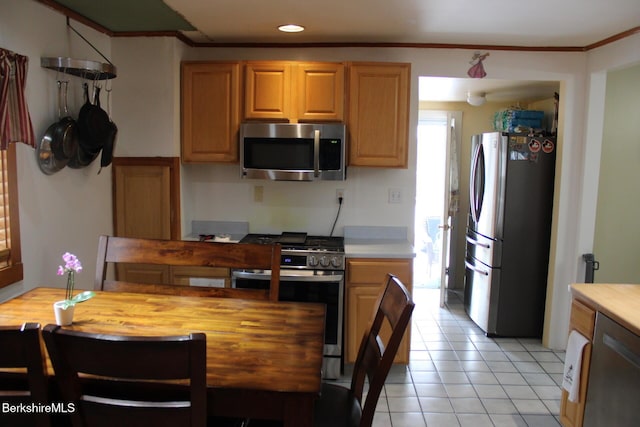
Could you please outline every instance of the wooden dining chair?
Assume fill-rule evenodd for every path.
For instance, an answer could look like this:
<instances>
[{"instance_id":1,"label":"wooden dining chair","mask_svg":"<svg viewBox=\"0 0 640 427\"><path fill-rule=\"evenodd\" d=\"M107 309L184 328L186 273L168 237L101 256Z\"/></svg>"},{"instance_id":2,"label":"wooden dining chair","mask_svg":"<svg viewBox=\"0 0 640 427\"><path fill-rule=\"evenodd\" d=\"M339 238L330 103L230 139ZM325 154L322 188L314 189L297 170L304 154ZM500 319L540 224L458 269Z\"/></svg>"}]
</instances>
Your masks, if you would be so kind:
<instances>
[{"instance_id":1,"label":"wooden dining chair","mask_svg":"<svg viewBox=\"0 0 640 427\"><path fill-rule=\"evenodd\" d=\"M40 324L36 323L26 323L20 326L0 326L0 402L11 404L48 404L48 383L45 374L39 336ZM0 425L7 426L49 426L51 422L50 417L46 412L30 414L0 411Z\"/></svg>"},{"instance_id":2,"label":"wooden dining chair","mask_svg":"<svg viewBox=\"0 0 640 427\"><path fill-rule=\"evenodd\" d=\"M46 325L42 333L55 373L55 377L64 400L74 404L76 410L70 414L72 427L115 426L205 426L207 422L206 357L206 334L194 333L184 336L144 337L97 334L68 330L56 325Z\"/></svg>"},{"instance_id":3,"label":"wooden dining chair","mask_svg":"<svg viewBox=\"0 0 640 427\"><path fill-rule=\"evenodd\" d=\"M277 301L279 293L281 253L280 243L271 245L170 240L163 240L117 237L101 235L99 241L94 290L154 293L177 295L246 298ZM139 283L131 281L107 279L107 266L111 263L167 266L169 270L176 268L191 267L195 268L210 267L233 269L262 269L271 271L270 289L243 289L191 286L172 283L170 278L152 278L149 283Z\"/></svg>"},{"instance_id":4,"label":"wooden dining chair","mask_svg":"<svg viewBox=\"0 0 640 427\"><path fill-rule=\"evenodd\" d=\"M415 305L406 288L396 276L388 274L382 291L375 305L372 319L362 339L354 367L350 389L329 383L323 383L320 397L316 402L314 410L314 427L371 427L378 399L410 319ZM385 344L379 333L385 321L391 326L391 334ZM366 379L369 385L366 397L363 403L363 391Z\"/></svg>"}]
</instances>

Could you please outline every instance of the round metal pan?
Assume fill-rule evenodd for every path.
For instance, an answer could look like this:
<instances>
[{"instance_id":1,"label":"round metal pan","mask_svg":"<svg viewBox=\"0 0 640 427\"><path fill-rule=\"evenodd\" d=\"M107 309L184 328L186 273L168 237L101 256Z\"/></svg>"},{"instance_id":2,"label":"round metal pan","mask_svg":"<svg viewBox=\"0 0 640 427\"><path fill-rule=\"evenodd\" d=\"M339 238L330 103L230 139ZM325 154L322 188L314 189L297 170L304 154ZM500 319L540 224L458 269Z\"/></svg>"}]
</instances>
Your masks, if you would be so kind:
<instances>
[{"instance_id":1,"label":"round metal pan","mask_svg":"<svg viewBox=\"0 0 640 427\"><path fill-rule=\"evenodd\" d=\"M76 122L68 115L67 104L67 82L58 81L58 121L49 126L36 148L36 156L39 167L43 173L50 175L55 173L64 168L68 163L71 157L76 155L78 147L77 129ZM64 111L64 117L61 116Z\"/></svg>"}]
</instances>

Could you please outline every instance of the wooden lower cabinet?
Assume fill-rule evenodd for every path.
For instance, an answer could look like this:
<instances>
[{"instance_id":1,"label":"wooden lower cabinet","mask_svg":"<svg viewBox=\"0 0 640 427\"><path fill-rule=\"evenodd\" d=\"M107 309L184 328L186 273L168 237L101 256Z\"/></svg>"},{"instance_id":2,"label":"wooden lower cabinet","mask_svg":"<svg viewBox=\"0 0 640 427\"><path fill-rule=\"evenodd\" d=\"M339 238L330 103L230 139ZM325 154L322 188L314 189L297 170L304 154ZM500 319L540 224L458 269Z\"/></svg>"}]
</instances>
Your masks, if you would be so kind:
<instances>
[{"instance_id":1,"label":"wooden lower cabinet","mask_svg":"<svg viewBox=\"0 0 640 427\"><path fill-rule=\"evenodd\" d=\"M568 392L563 389L561 397L560 420L561 424L565 427L581 427L583 422L588 382L592 348L592 342L590 342L585 347L583 352L580 376L580 386L578 402L572 402L568 400ZM569 327L570 331L575 330L579 332L592 341L594 333L596 311L575 298L572 302Z\"/></svg>"},{"instance_id":2,"label":"wooden lower cabinet","mask_svg":"<svg viewBox=\"0 0 640 427\"><path fill-rule=\"evenodd\" d=\"M354 363L357 356L359 346L364 332L372 317L374 305L381 290L387 273L392 273L398 277L411 293L412 291L412 281L413 259L352 258L347 260L346 272L347 276L346 284L345 325L345 363ZM403 364L408 364L410 348L410 325L399 347L394 363ZM390 334L390 328L385 325L381 333L385 340Z\"/></svg>"}]
</instances>

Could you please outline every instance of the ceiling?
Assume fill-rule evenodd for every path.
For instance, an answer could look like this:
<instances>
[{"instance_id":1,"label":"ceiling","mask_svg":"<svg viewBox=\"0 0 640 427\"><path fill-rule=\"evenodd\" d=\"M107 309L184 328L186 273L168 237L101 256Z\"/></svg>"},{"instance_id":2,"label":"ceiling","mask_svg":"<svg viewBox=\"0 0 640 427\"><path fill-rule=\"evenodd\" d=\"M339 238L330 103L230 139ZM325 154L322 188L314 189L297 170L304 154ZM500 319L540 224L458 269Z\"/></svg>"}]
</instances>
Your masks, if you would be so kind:
<instances>
[{"instance_id":1,"label":"ceiling","mask_svg":"<svg viewBox=\"0 0 640 427\"><path fill-rule=\"evenodd\" d=\"M640 2L636 0L403 0L268 0L99 0L39 0L43 3L65 7L113 32L166 31L179 31L196 43L399 43L553 47L585 47L626 31L636 28L640 25ZM287 34L278 32L276 26L294 22L307 27L303 33Z\"/></svg>"},{"instance_id":2,"label":"ceiling","mask_svg":"<svg viewBox=\"0 0 640 427\"><path fill-rule=\"evenodd\" d=\"M630 34L640 31L640 0L424 0L268 0L102 0L98 1L76 0L37 0L115 36L142 33L178 32L181 38L196 46L241 45L365 45L413 45L441 47L461 47L481 50L502 49L527 50L584 50L619 34ZM429 100L448 101L463 100L468 91L488 92L487 100L510 100L508 94L517 92L524 93L539 89L553 92L548 82L512 82L484 79L421 79L421 85L434 84ZM276 27L288 23L301 24L307 29L301 33L280 33ZM435 90L450 87L449 93Z\"/></svg>"}]
</instances>

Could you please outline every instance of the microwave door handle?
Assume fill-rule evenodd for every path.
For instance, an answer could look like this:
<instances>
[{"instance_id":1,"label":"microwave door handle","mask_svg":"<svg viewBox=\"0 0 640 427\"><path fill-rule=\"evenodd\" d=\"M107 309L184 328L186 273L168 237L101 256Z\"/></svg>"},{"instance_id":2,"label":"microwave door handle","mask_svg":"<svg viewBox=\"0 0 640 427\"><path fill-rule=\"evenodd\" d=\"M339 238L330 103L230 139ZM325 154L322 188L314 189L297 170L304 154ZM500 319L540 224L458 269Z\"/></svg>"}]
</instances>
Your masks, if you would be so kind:
<instances>
[{"instance_id":1,"label":"microwave door handle","mask_svg":"<svg viewBox=\"0 0 640 427\"><path fill-rule=\"evenodd\" d=\"M319 177L320 171L319 163L320 141L320 130L314 130L314 177Z\"/></svg>"}]
</instances>

